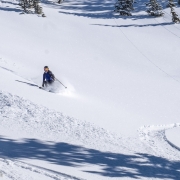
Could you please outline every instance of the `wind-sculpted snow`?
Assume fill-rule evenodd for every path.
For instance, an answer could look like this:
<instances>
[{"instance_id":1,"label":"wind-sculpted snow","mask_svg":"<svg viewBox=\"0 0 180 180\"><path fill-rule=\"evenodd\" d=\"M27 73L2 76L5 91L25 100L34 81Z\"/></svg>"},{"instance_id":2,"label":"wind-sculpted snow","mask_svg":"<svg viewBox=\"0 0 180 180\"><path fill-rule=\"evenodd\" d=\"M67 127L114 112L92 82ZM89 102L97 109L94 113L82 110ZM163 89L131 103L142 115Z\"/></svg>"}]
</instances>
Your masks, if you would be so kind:
<instances>
[{"instance_id":1,"label":"wind-sculpted snow","mask_svg":"<svg viewBox=\"0 0 180 180\"><path fill-rule=\"evenodd\" d=\"M32 165L19 161L25 159L33 159L46 161L60 166L73 167L83 167L85 164L99 167L96 169L84 170L84 172L96 175L95 178L103 179L103 177L107 178L115 177L118 179L128 178L149 179L178 179L180 176L179 168L180 152L168 144L165 135L165 129L174 126L143 126L139 131L141 141L137 138L119 136L87 122L82 121L66 116L61 113L33 103L25 99L8 93L0 92L0 124L1 130L4 128L16 135L21 134L21 138L25 134L30 136L31 138L25 138L20 141L11 139L1 136L0 141L0 169L3 176L12 179L31 179L37 175L41 178L46 179L79 179L74 177L37 166Z\"/></svg>"},{"instance_id":2,"label":"wind-sculpted snow","mask_svg":"<svg viewBox=\"0 0 180 180\"><path fill-rule=\"evenodd\" d=\"M39 136L40 135L43 139L55 141L59 141L78 142L84 144L89 147L94 147L98 148L98 146L103 147L104 150L108 150L117 149L117 145L121 144L121 148L126 150L131 151L130 149L126 147L126 143L132 138L128 138L118 137L118 136L92 124L87 122L77 120L77 119L66 116L59 112L54 111L39 105L34 104L31 102L22 98L6 93L0 92L0 112L1 116L0 119L1 125L5 126L13 131L18 130L14 128L18 128L21 132L25 131L34 136ZM133 141L136 141L135 137ZM134 150L134 146L132 149Z\"/></svg>"}]
</instances>

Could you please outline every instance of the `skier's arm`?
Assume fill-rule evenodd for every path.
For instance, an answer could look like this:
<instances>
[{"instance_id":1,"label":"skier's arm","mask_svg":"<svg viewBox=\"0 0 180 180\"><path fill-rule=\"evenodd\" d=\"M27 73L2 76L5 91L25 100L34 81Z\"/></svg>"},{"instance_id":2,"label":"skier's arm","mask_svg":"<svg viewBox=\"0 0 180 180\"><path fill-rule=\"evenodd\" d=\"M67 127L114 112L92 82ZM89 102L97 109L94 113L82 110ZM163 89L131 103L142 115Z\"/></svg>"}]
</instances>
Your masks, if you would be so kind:
<instances>
[{"instance_id":1,"label":"skier's arm","mask_svg":"<svg viewBox=\"0 0 180 180\"><path fill-rule=\"evenodd\" d=\"M54 81L55 79L55 77L53 73L52 72L52 77Z\"/></svg>"},{"instance_id":2,"label":"skier's arm","mask_svg":"<svg viewBox=\"0 0 180 180\"><path fill-rule=\"evenodd\" d=\"M51 78L54 80L55 80L55 78L54 74L50 71Z\"/></svg>"}]
</instances>

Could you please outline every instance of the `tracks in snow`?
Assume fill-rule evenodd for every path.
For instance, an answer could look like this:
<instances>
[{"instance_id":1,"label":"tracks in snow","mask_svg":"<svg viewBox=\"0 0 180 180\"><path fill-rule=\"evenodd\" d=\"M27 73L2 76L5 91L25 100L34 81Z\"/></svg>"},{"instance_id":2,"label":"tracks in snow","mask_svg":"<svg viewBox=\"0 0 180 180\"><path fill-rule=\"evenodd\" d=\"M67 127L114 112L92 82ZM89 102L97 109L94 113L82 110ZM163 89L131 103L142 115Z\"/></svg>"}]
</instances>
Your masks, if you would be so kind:
<instances>
[{"instance_id":1,"label":"tracks in snow","mask_svg":"<svg viewBox=\"0 0 180 180\"><path fill-rule=\"evenodd\" d=\"M154 126L156 125L148 126L144 126L139 129L139 136L143 143L148 147L147 150L155 155L166 158L172 160L180 160L180 152L172 143L167 140L165 133L165 131L171 128L179 127L180 125L180 123L173 123L175 124L166 125L162 125Z\"/></svg>"},{"instance_id":2,"label":"tracks in snow","mask_svg":"<svg viewBox=\"0 0 180 180\"><path fill-rule=\"evenodd\" d=\"M60 158L60 162L63 163L63 161L60 157L65 158L65 161L69 160L74 166L73 162L85 162L91 164L100 164L104 163L104 171L107 171L114 158L114 168L124 167L135 170L135 177L146 177L146 174L143 174L141 169L144 161L151 165L147 171L152 170L153 166L157 164L161 165L161 161L160 157L164 158L164 162L169 163L180 160L180 151L170 145L165 135L165 130L174 127L179 126L180 124L173 124L165 126L144 126L139 129L140 142L139 138L131 137L124 137L111 133L104 129L83 121L78 120L64 115L60 113L35 104L25 99L12 95L8 93L0 92L0 127L21 135L24 133L32 138L37 138L49 141L50 145L41 143L39 143L33 139L27 140L23 143L19 143L17 141L1 138L0 150L1 156L5 155L9 160L0 159L0 168L7 179L21 180L38 179L44 179L42 178L59 180L72 179L78 180L78 178L69 176L65 174L59 173L18 161L15 159L22 158L37 158L42 159L41 155L45 155L46 159L52 162L60 163L56 158L56 156ZM11 148L15 147L15 153L14 155L6 153L7 147L2 146L8 144ZM179 177L178 168L176 166L175 175L170 171L168 175L172 177ZM26 152L26 149L30 144L33 149L31 154L27 154L31 151ZM113 172L115 176L120 176L119 171L114 170ZM56 150L54 147L63 148L63 144L66 149ZM151 177L155 177L159 172L155 172L153 176L150 174ZM36 145L40 146L38 151L36 149ZM159 169L165 173L166 169ZM71 144L77 144L82 146L75 146ZM96 157L100 159L96 162L95 156ZM124 163L121 164L122 159L124 159ZM51 144L57 142L55 146ZM46 155L42 152L46 150ZM89 149L83 149L83 146ZM22 155L19 151L23 151ZM47 153L51 150L51 154ZM103 156L108 156L108 159ZM129 174L133 173L130 170Z\"/></svg>"},{"instance_id":3,"label":"tracks in snow","mask_svg":"<svg viewBox=\"0 0 180 180\"><path fill-rule=\"evenodd\" d=\"M79 178L67 175L67 174L56 172L46 169L26 163L17 161L9 160L0 158L0 164L1 172L0 170L1 176L7 179L20 180L45 179L43 178L54 180L84 180Z\"/></svg>"}]
</instances>

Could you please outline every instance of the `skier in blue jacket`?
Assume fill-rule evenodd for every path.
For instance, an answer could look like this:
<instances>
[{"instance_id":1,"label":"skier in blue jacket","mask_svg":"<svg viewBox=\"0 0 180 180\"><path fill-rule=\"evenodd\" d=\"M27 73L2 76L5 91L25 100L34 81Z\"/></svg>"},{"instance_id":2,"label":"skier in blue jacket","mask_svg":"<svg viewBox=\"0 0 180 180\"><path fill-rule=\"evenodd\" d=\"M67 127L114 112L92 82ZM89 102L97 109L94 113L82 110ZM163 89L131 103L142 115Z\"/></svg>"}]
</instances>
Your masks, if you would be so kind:
<instances>
[{"instance_id":1,"label":"skier in blue jacket","mask_svg":"<svg viewBox=\"0 0 180 180\"><path fill-rule=\"evenodd\" d=\"M55 81L55 77L53 73L49 70L48 66L45 66L44 69L43 80L42 87L50 85L53 85L51 84Z\"/></svg>"}]
</instances>

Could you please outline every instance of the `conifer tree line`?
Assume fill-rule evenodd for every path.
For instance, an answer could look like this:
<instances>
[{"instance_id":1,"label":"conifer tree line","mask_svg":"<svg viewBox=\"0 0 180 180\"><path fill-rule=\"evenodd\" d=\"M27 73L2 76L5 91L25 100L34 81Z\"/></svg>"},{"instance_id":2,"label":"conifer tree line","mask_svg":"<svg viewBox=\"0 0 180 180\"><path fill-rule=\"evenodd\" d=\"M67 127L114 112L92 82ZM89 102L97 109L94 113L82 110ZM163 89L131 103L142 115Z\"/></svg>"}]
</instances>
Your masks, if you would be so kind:
<instances>
[{"instance_id":1,"label":"conifer tree line","mask_svg":"<svg viewBox=\"0 0 180 180\"><path fill-rule=\"evenodd\" d=\"M20 0L19 4L23 9L25 13L28 13L33 11L30 9L34 9L34 13L41 15L42 17L46 17L44 13L43 12L42 7L39 5L40 1L41 0Z\"/></svg>"},{"instance_id":2,"label":"conifer tree line","mask_svg":"<svg viewBox=\"0 0 180 180\"><path fill-rule=\"evenodd\" d=\"M116 4L115 2L115 7L114 11L117 13L118 13L123 16L132 16L131 12L135 9L133 7L134 3L134 0L117 0ZM30 9L34 9L34 13L41 15L42 17L46 17L44 13L43 12L42 8L40 5L40 0L20 0L19 4L23 9L25 13L28 13L33 11ZM158 2L157 0L149 0L148 4L147 2L146 5L147 9L146 11L149 15L157 17L159 16L163 16L162 7ZM177 14L174 9L175 5L173 0L168 0L167 8L168 7L169 7L171 11L172 19L173 22L176 23L180 23L180 20ZM63 0L58 0L58 2L59 4L63 2ZM178 4L180 4L180 0L178 0Z\"/></svg>"},{"instance_id":3,"label":"conifer tree line","mask_svg":"<svg viewBox=\"0 0 180 180\"><path fill-rule=\"evenodd\" d=\"M133 15L130 13L132 12L134 8L133 9L134 1L132 0L117 0L116 4L115 2L115 7L114 11L117 13L118 13L123 16L129 16ZM163 10L162 6L159 4L158 0L149 0L148 4L147 2L146 5L147 9L146 11L149 15L157 17L162 16L164 14L162 10ZM174 9L175 5L173 0L168 0L168 4L167 7L169 7L171 11L172 19L173 22L176 23L180 23L180 20L177 14ZM180 4L180 0L178 0L178 4Z\"/></svg>"}]
</instances>

